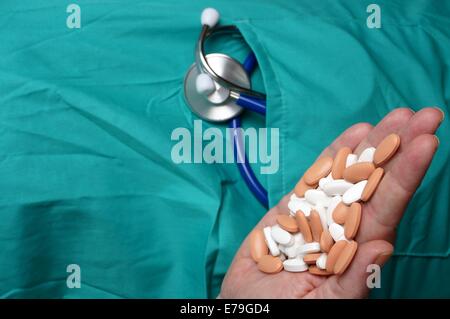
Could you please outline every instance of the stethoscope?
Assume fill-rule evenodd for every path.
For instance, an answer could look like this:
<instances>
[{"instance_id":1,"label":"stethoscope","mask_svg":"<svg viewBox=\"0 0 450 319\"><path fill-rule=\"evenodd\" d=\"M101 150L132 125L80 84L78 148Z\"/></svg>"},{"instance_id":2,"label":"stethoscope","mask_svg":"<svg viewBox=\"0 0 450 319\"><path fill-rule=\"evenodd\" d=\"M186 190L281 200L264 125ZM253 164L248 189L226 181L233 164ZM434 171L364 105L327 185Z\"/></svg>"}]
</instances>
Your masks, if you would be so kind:
<instances>
[{"instance_id":1,"label":"stethoscope","mask_svg":"<svg viewBox=\"0 0 450 319\"><path fill-rule=\"evenodd\" d=\"M250 75L257 66L257 61L253 51L248 55L243 64L240 63L228 55L218 53L204 54L204 43L210 37L224 33L241 33L235 25L217 26L219 15L218 11L212 8L205 8L201 15L202 29L195 50L195 62L189 69L184 80L184 93L186 102L194 113L201 118L210 122L221 122L230 121L229 125L232 130L232 139L234 146L234 156L241 175L254 196L267 208L269 203L266 189L259 182L250 166L242 143L240 114L245 109L264 115L266 114L266 95L251 89Z\"/></svg>"}]
</instances>

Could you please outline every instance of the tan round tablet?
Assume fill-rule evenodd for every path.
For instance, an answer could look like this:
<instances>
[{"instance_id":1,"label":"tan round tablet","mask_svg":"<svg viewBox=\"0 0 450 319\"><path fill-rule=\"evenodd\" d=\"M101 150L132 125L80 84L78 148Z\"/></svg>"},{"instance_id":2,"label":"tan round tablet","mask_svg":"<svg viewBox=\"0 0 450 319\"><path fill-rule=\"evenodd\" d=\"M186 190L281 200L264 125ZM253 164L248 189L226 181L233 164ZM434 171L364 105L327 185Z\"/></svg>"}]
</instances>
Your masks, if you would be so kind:
<instances>
[{"instance_id":1,"label":"tan round tablet","mask_svg":"<svg viewBox=\"0 0 450 319\"><path fill-rule=\"evenodd\" d=\"M309 243L313 241L312 233L307 219L304 214L301 210L300 210L296 212L296 221L299 229L303 236L305 243Z\"/></svg>"},{"instance_id":2,"label":"tan round tablet","mask_svg":"<svg viewBox=\"0 0 450 319\"><path fill-rule=\"evenodd\" d=\"M337 275L339 275L343 274L350 264L354 257L356 253L358 245L356 241L351 241L347 243L346 243L345 247L342 250L333 268L333 272Z\"/></svg>"},{"instance_id":3,"label":"tan round tablet","mask_svg":"<svg viewBox=\"0 0 450 319\"><path fill-rule=\"evenodd\" d=\"M369 200L371 198L383 177L384 173L384 169L380 167L378 167L370 176L361 196L361 200L365 202Z\"/></svg>"},{"instance_id":4,"label":"tan round tablet","mask_svg":"<svg viewBox=\"0 0 450 319\"><path fill-rule=\"evenodd\" d=\"M280 258L269 255L265 255L260 258L258 264L258 269L263 272L265 273L272 274L280 272L283 268L283 264Z\"/></svg>"},{"instance_id":5,"label":"tan round tablet","mask_svg":"<svg viewBox=\"0 0 450 319\"><path fill-rule=\"evenodd\" d=\"M367 180L372 173L375 169L375 165L373 163L367 162L359 162L361 163L356 163L346 168L343 173L343 178L347 181L351 183L355 183L359 182L363 180Z\"/></svg>"},{"instance_id":6,"label":"tan round tablet","mask_svg":"<svg viewBox=\"0 0 450 319\"><path fill-rule=\"evenodd\" d=\"M341 225L345 223L346 218L349 211L349 206L346 205L342 202L340 202L333 211L332 215L333 221Z\"/></svg>"},{"instance_id":7,"label":"tan round tablet","mask_svg":"<svg viewBox=\"0 0 450 319\"><path fill-rule=\"evenodd\" d=\"M333 161L332 157L326 156L317 160L305 173L303 177L304 180L306 184L311 186L317 184L321 178L326 177L330 172L332 167Z\"/></svg>"},{"instance_id":8,"label":"tan round tablet","mask_svg":"<svg viewBox=\"0 0 450 319\"><path fill-rule=\"evenodd\" d=\"M312 254L308 254L303 257L304 262L309 265L316 264L317 259L320 257L321 253L310 253Z\"/></svg>"},{"instance_id":9,"label":"tan round tablet","mask_svg":"<svg viewBox=\"0 0 450 319\"><path fill-rule=\"evenodd\" d=\"M289 215L277 215L276 219L281 228L289 232L293 233L298 232L298 227L297 223L295 219Z\"/></svg>"},{"instance_id":10,"label":"tan round tablet","mask_svg":"<svg viewBox=\"0 0 450 319\"><path fill-rule=\"evenodd\" d=\"M317 187L317 184L313 185L309 185L305 183L303 178L301 178L299 182L296 185L294 189L294 192L297 197L304 197L306 191L310 189L313 189Z\"/></svg>"},{"instance_id":11,"label":"tan round tablet","mask_svg":"<svg viewBox=\"0 0 450 319\"><path fill-rule=\"evenodd\" d=\"M260 229L256 229L251 232L249 241L250 243L250 252L252 259L256 262L258 262L261 257L268 254L268 249L267 245L265 241L265 237L263 231Z\"/></svg>"},{"instance_id":12,"label":"tan round tablet","mask_svg":"<svg viewBox=\"0 0 450 319\"><path fill-rule=\"evenodd\" d=\"M331 235L327 229L324 229L321 235L320 242L320 247L322 251L328 253L333 245L334 243L334 241Z\"/></svg>"},{"instance_id":13,"label":"tan round tablet","mask_svg":"<svg viewBox=\"0 0 450 319\"><path fill-rule=\"evenodd\" d=\"M333 179L342 179L343 177L343 171L345 170L346 166L346 162L348 155L352 153L352 150L348 147L342 147L337 153L334 159L331 172L332 174Z\"/></svg>"},{"instance_id":14,"label":"tan round tablet","mask_svg":"<svg viewBox=\"0 0 450 319\"><path fill-rule=\"evenodd\" d=\"M356 202L351 204L347 217L345 221L344 230L344 234L346 239L353 239L356 235L358 231L360 225L362 209L362 205Z\"/></svg>"},{"instance_id":15,"label":"tan round tablet","mask_svg":"<svg viewBox=\"0 0 450 319\"><path fill-rule=\"evenodd\" d=\"M310 266L308 270L311 274L322 276L328 276L333 275L333 273L319 268L316 266Z\"/></svg>"},{"instance_id":16,"label":"tan round tablet","mask_svg":"<svg viewBox=\"0 0 450 319\"><path fill-rule=\"evenodd\" d=\"M342 251L343 250L347 243L345 240L341 240L337 242L331 247L331 248L328 254L326 264L326 270L329 272L333 272L335 264L337 261Z\"/></svg>"},{"instance_id":17,"label":"tan round tablet","mask_svg":"<svg viewBox=\"0 0 450 319\"><path fill-rule=\"evenodd\" d=\"M313 240L314 241L319 243L320 239L323 229L319 213L317 211L313 210L312 210L310 214L309 222L312 234Z\"/></svg>"},{"instance_id":18,"label":"tan round tablet","mask_svg":"<svg viewBox=\"0 0 450 319\"><path fill-rule=\"evenodd\" d=\"M400 145L400 136L396 134L390 134L379 143L374 154L374 160L373 160L376 166L380 166L385 164L396 152L398 149Z\"/></svg>"}]
</instances>

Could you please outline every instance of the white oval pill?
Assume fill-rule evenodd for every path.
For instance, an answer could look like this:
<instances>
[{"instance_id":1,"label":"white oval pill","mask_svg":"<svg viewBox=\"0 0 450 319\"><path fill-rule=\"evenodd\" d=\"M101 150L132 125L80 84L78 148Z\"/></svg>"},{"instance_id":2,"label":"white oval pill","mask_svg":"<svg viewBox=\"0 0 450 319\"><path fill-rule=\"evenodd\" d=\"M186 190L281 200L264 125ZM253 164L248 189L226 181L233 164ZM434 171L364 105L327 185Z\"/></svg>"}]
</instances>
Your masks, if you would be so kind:
<instances>
[{"instance_id":1,"label":"white oval pill","mask_svg":"<svg viewBox=\"0 0 450 319\"><path fill-rule=\"evenodd\" d=\"M263 229L263 230L266 243L272 256L278 256L280 253L280 251L277 244L276 243L273 239L271 235L271 228L272 227L268 226Z\"/></svg>"},{"instance_id":2,"label":"white oval pill","mask_svg":"<svg viewBox=\"0 0 450 319\"><path fill-rule=\"evenodd\" d=\"M354 185L353 184L343 179L337 179L325 184L323 189L324 193L329 196L342 195L350 188Z\"/></svg>"},{"instance_id":3,"label":"white oval pill","mask_svg":"<svg viewBox=\"0 0 450 319\"><path fill-rule=\"evenodd\" d=\"M349 189L346 191L342 197L342 201L347 205L349 205L361 199L362 193L367 183L367 180L363 180L355 184Z\"/></svg>"},{"instance_id":4,"label":"white oval pill","mask_svg":"<svg viewBox=\"0 0 450 319\"><path fill-rule=\"evenodd\" d=\"M326 269L327 253L322 253L316 261L316 266L321 269Z\"/></svg>"},{"instance_id":5,"label":"white oval pill","mask_svg":"<svg viewBox=\"0 0 450 319\"><path fill-rule=\"evenodd\" d=\"M312 207L312 205L308 203L305 199L301 198L292 199L292 197L288 204L288 207L290 211L291 216L295 216L296 212L300 210L304 213L306 217L309 217Z\"/></svg>"},{"instance_id":6,"label":"white oval pill","mask_svg":"<svg viewBox=\"0 0 450 319\"><path fill-rule=\"evenodd\" d=\"M329 230L330 234L335 242L341 240L344 235L344 227L336 223L332 223L329 227ZM344 238L345 240L345 237Z\"/></svg>"},{"instance_id":7,"label":"white oval pill","mask_svg":"<svg viewBox=\"0 0 450 319\"><path fill-rule=\"evenodd\" d=\"M300 247L303 244L294 243L294 245L288 247L284 247L284 252L287 256L289 258L294 258L298 256L298 251Z\"/></svg>"},{"instance_id":8,"label":"white oval pill","mask_svg":"<svg viewBox=\"0 0 450 319\"><path fill-rule=\"evenodd\" d=\"M274 241L282 245L289 246L290 246L294 243L294 239L292 235L288 232L283 229L278 225L275 225L271 227L271 235Z\"/></svg>"},{"instance_id":9,"label":"white oval pill","mask_svg":"<svg viewBox=\"0 0 450 319\"><path fill-rule=\"evenodd\" d=\"M342 197L338 195L335 195L330 202L330 204L328 207L326 212L327 224L328 225L332 224L334 221L332 217L332 215L334 210L341 201L342 203Z\"/></svg>"},{"instance_id":10,"label":"white oval pill","mask_svg":"<svg viewBox=\"0 0 450 319\"><path fill-rule=\"evenodd\" d=\"M358 158L359 157L355 154L350 154L347 156L346 163L346 167L348 167L356 163Z\"/></svg>"},{"instance_id":11,"label":"white oval pill","mask_svg":"<svg viewBox=\"0 0 450 319\"><path fill-rule=\"evenodd\" d=\"M294 235L294 240L295 244L303 245L304 244L304 240L303 235L299 232Z\"/></svg>"},{"instance_id":12,"label":"white oval pill","mask_svg":"<svg viewBox=\"0 0 450 319\"><path fill-rule=\"evenodd\" d=\"M372 147L368 147L370 148L366 148L360 155L357 161L358 162L373 162L374 154L376 150L376 148Z\"/></svg>"},{"instance_id":13,"label":"white oval pill","mask_svg":"<svg viewBox=\"0 0 450 319\"><path fill-rule=\"evenodd\" d=\"M323 206L328 206L328 204L324 204L330 201L330 199L324 191L316 189L310 189L305 192L305 198L311 205L315 205L319 203L319 202L322 203Z\"/></svg>"},{"instance_id":14,"label":"white oval pill","mask_svg":"<svg viewBox=\"0 0 450 319\"><path fill-rule=\"evenodd\" d=\"M295 257L297 258L289 259L288 259L283 262L283 266L286 271L291 272L303 272L307 270L308 270L308 266L303 260L301 257Z\"/></svg>"},{"instance_id":15,"label":"white oval pill","mask_svg":"<svg viewBox=\"0 0 450 319\"><path fill-rule=\"evenodd\" d=\"M320 252L320 244L317 242L310 242L312 243L307 243L301 246L300 247L298 251L299 254L307 254Z\"/></svg>"},{"instance_id":16,"label":"white oval pill","mask_svg":"<svg viewBox=\"0 0 450 319\"><path fill-rule=\"evenodd\" d=\"M332 177L332 176L331 172L328 176L323 178L319 180L319 189L323 189L323 186L328 183L334 180Z\"/></svg>"}]
</instances>

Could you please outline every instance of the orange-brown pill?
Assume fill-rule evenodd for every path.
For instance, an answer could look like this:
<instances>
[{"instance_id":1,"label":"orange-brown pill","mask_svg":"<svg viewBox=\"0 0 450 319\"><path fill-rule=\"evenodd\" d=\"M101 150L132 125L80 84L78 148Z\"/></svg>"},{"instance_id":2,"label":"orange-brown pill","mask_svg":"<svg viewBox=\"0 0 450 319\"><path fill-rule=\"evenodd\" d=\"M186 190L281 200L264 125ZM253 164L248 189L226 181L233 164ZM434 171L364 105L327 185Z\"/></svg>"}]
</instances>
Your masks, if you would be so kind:
<instances>
[{"instance_id":1,"label":"orange-brown pill","mask_svg":"<svg viewBox=\"0 0 450 319\"><path fill-rule=\"evenodd\" d=\"M374 154L374 160L373 160L376 166L380 166L384 164L395 154L398 149L400 145L400 136L396 134L390 134L379 143Z\"/></svg>"},{"instance_id":2,"label":"orange-brown pill","mask_svg":"<svg viewBox=\"0 0 450 319\"><path fill-rule=\"evenodd\" d=\"M352 153L352 150L348 147L342 147L337 153L334 159L332 167L332 175L333 179L342 179L343 177L343 173L346 167L346 162L348 155Z\"/></svg>"},{"instance_id":3,"label":"orange-brown pill","mask_svg":"<svg viewBox=\"0 0 450 319\"><path fill-rule=\"evenodd\" d=\"M296 185L294 189L294 192L297 197L304 197L305 192L310 189L313 189L317 187L317 185L309 185L305 183L303 178L301 178L299 182Z\"/></svg>"},{"instance_id":4,"label":"orange-brown pill","mask_svg":"<svg viewBox=\"0 0 450 319\"><path fill-rule=\"evenodd\" d=\"M322 251L328 253L333 245L334 243L334 241L331 235L327 229L324 229L321 235L320 242L320 247Z\"/></svg>"},{"instance_id":5,"label":"orange-brown pill","mask_svg":"<svg viewBox=\"0 0 450 319\"><path fill-rule=\"evenodd\" d=\"M347 240L348 239L353 239L356 235L360 225L362 208L361 204L355 202L351 204L350 209L347 216L344 227L344 234Z\"/></svg>"},{"instance_id":6,"label":"orange-brown pill","mask_svg":"<svg viewBox=\"0 0 450 319\"><path fill-rule=\"evenodd\" d=\"M286 231L293 233L298 232L298 227L297 223L295 219L289 215L277 215L276 219L278 224L280 225L280 227Z\"/></svg>"},{"instance_id":7,"label":"orange-brown pill","mask_svg":"<svg viewBox=\"0 0 450 319\"><path fill-rule=\"evenodd\" d=\"M313 240L313 241L318 242L320 241L320 239L323 229L321 221L320 216L317 211L313 210L312 210L310 214L310 218L309 222L312 234Z\"/></svg>"},{"instance_id":8,"label":"orange-brown pill","mask_svg":"<svg viewBox=\"0 0 450 319\"><path fill-rule=\"evenodd\" d=\"M304 180L306 184L311 186L317 184L321 178L322 178L326 176L330 173L333 163L333 159L329 156L325 156L317 160L305 173L303 177Z\"/></svg>"},{"instance_id":9,"label":"orange-brown pill","mask_svg":"<svg viewBox=\"0 0 450 319\"><path fill-rule=\"evenodd\" d=\"M333 212L332 215L333 221L341 225L345 223L346 218L349 211L349 206L346 205L342 202L340 202L336 207Z\"/></svg>"},{"instance_id":10,"label":"orange-brown pill","mask_svg":"<svg viewBox=\"0 0 450 319\"><path fill-rule=\"evenodd\" d=\"M358 245L356 241L351 241L347 243L346 244L345 246L342 250L335 264L334 263L333 271L336 275L340 275L343 274L350 264L354 257L356 253Z\"/></svg>"},{"instance_id":11,"label":"orange-brown pill","mask_svg":"<svg viewBox=\"0 0 450 319\"><path fill-rule=\"evenodd\" d=\"M317 259L320 257L321 253L310 253L312 254L308 254L303 257L303 261L307 264L309 265L316 264Z\"/></svg>"},{"instance_id":12,"label":"orange-brown pill","mask_svg":"<svg viewBox=\"0 0 450 319\"><path fill-rule=\"evenodd\" d=\"M326 264L326 269L329 273L334 271L335 264L337 261L340 255L347 243L345 240L340 240L333 245L328 254Z\"/></svg>"},{"instance_id":13,"label":"orange-brown pill","mask_svg":"<svg viewBox=\"0 0 450 319\"><path fill-rule=\"evenodd\" d=\"M322 276L328 276L333 275L333 273L319 268L316 266L310 266L308 270L311 274Z\"/></svg>"},{"instance_id":14,"label":"orange-brown pill","mask_svg":"<svg viewBox=\"0 0 450 319\"><path fill-rule=\"evenodd\" d=\"M296 212L296 221L299 229L303 236L305 243L309 243L313 241L312 233L307 219L304 214L301 210L300 210Z\"/></svg>"},{"instance_id":15,"label":"orange-brown pill","mask_svg":"<svg viewBox=\"0 0 450 319\"><path fill-rule=\"evenodd\" d=\"M283 268L283 264L280 258L269 255L265 255L260 258L258 264L258 269L263 272L265 273L272 274L280 272Z\"/></svg>"},{"instance_id":16,"label":"orange-brown pill","mask_svg":"<svg viewBox=\"0 0 450 319\"><path fill-rule=\"evenodd\" d=\"M378 167L370 176L361 196L361 200L365 202L369 200L371 198L379 184L384 174L384 169L380 167Z\"/></svg>"},{"instance_id":17,"label":"orange-brown pill","mask_svg":"<svg viewBox=\"0 0 450 319\"><path fill-rule=\"evenodd\" d=\"M375 165L373 163L367 162L361 162L352 165L346 168L343 173L343 176L345 180L351 183L357 183L363 180L367 180L372 173L375 169Z\"/></svg>"},{"instance_id":18,"label":"orange-brown pill","mask_svg":"<svg viewBox=\"0 0 450 319\"><path fill-rule=\"evenodd\" d=\"M261 257L268 254L268 248L265 239L263 231L260 229L256 229L251 232L249 241L250 243L250 252L252 259L256 262L258 262Z\"/></svg>"}]
</instances>

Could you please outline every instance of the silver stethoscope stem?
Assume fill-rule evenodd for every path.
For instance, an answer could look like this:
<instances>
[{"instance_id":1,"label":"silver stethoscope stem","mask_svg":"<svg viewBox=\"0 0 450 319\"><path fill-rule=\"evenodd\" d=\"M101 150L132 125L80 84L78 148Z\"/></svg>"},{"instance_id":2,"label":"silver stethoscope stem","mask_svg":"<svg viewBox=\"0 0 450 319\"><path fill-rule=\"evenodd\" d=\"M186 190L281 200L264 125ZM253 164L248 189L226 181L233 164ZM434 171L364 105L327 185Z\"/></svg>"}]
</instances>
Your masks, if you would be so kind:
<instances>
[{"instance_id":1,"label":"silver stethoscope stem","mask_svg":"<svg viewBox=\"0 0 450 319\"><path fill-rule=\"evenodd\" d=\"M208 74L211 78L221 86L230 90L230 97L233 91L238 94L232 94L238 97L242 94L261 99L265 99L266 95L262 93L249 89L242 87L228 81L222 77L217 74L209 65L205 56L204 49L204 44L207 38L212 35L219 33L226 32L234 32L238 29L234 26L226 26L216 27L212 29L207 25L203 25L196 47L195 52L195 56L196 64L200 72Z\"/></svg>"}]
</instances>

